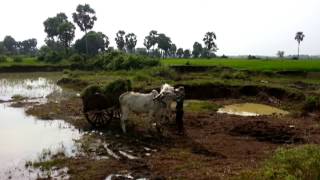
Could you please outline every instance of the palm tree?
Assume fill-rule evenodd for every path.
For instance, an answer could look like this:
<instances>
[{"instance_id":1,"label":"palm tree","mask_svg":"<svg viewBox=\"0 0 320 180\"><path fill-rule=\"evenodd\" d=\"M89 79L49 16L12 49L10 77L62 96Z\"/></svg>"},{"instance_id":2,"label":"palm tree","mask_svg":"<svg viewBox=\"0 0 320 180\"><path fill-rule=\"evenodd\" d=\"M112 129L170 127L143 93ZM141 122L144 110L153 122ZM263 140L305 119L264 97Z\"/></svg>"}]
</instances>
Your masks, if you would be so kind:
<instances>
[{"instance_id":1,"label":"palm tree","mask_svg":"<svg viewBox=\"0 0 320 180\"><path fill-rule=\"evenodd\" d=\"M295 40L298 42L298 60L299 58L300 44L301 41L303 41L303 38L306 36L302 33L304 32L299 31L301 32L297 32L295 36Z\"/></svg>"}]
</instances>

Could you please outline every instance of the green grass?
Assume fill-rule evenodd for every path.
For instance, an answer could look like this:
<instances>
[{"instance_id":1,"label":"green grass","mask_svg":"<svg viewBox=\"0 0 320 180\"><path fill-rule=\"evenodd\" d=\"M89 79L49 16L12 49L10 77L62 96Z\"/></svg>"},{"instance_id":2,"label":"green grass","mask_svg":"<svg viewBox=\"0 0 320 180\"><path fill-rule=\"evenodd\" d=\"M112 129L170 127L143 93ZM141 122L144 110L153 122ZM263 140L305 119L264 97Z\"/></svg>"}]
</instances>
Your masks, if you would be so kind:
<instances>
[{"instance_id":1,"label":"green grass","mask_svg":"<svg viewBox=\"0 0 320 180\"><path fill-rule=\"evenodd\" d=\"M185 111L192 112L213 112L217 111L220 106L209 101L190 100L186 100L184 104L185 104Z\"/></svg>"},{"instance_id":2,"label":"green grass","mask_svg":"<svg viewBox=\"0 0 320 180\"><path fill-rule=\"evenodd\" d=\"M65 60L63 60L58 63L49 63L41 61L38 61L36 57L29 57L23 58L21 62L15 62L12 57L7 57L7 61L5 62L0 63L0 67L6 67L14 65L23 66L35 66L52 65L66 65L69 63Z\"/></svg>"},{"instance_id":3,"label":"green grass","mask_svg":"<svg viewBox=\"0 0 320 180\"><path fill-rule=\"evenodd\" d=\"M245 180L257 179L266 180L320 180L320 145L303 145L295 148L287 149L281 148L277 150L275 154L264 163L262 168L255 170L242 173L240 176L234 179Z\"/></svg>"},{"instance_id":4,"label":"green grass","mask_svg":"<svg viewBox=\"0 0 320 180\"><path fill-rule=\"evenodd\" d=\"M283 60L281 59L259 60L237 59L220 59L216 58L210 59L172 59L167 59L161 60L161 64L170 66L177 65L186 65L187 61L191 66L222 66L229 67L237 69L245 70L264 71L281 71L294 70L309 71L320 72L320 60L291 60L287 59Z\"/></svg>"}]
</instances>

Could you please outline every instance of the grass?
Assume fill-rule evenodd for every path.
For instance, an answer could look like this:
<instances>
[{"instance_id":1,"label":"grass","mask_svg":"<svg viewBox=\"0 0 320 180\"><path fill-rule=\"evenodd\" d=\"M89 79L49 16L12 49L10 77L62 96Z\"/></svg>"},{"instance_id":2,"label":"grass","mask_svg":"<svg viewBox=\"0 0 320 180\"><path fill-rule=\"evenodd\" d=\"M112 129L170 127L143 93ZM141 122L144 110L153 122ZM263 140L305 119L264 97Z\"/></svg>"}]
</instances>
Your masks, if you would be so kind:
<instances>
[{"instance_id":1,"label":"grass","mask_svg":"<svg viewBox=\"0 0 320 180\"><path fill-rule=\"evenodd\" d=\"M209 101L192 100L188 100L186 101L185 102L185 111L190 112L213 112L217 111L220 106Z\"/></svg>"},{"instance_id":2,"label":"grass","mask_svg":"<svg viewBox=\"0 0 320 180\"><path fill-rule=\"evenodd\" d=\"M216 58L210 59L186 59L168 58L170 59L165 59L161 61L163 65L173 66L176 65L184 65L188 64L194 66L222 66L229 67L237 69L245 70L262 71L299 71L320 72L320 60L297 60L281 59L259 60L237 59L220 59Z\"/></svg>"},{"instance_id":3,"label":"grass","mask_svg":"<svg viewBox=\"0 0 320 180\"><path fill-rule=\"evenodd\" d=\"M35 66L52 65L66 65L69 63L65 60L64 60L58 63L51 63L40 61L38 61L36 57L30 57L22 58L21 62L17 62L13 60L15 59L11 57L7 57L7 61L5 62L0 63L0 67L6 67L15 65L20 66Z\"/></svg>"},{"instance_id":4,"label":"grass","mask_svg":"<svg viewBox=\"0 0 320 180\"><path fill-rule=\"evenodd\" d=\"M303 145L295 148L287 149L281 148L277 150L275 154L264 163L262 168L253 171L243 172L240 176L235 178L241 180L251 180L255 179L268 180L316 180L320 179L320 145Z\"/></svg>"}]
</instances>

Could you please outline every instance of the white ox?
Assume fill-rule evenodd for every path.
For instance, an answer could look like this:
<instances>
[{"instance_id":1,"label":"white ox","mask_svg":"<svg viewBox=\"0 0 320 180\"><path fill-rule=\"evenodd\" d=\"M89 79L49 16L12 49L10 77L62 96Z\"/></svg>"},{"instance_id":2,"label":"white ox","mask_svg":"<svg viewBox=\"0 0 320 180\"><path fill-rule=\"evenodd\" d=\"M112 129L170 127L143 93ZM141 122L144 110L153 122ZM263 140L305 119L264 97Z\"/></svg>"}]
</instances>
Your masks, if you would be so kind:
<instances>
[{"instance_id":1,"label":"white ox","mask_svg":"<svg viewBox=\"0 0 320 180\"><path fill-rule=\"evenodd\" d=\"M125 134L126 132L125 122L128 118L128 116L130 112L141 113L148 113L149 123L151 128L154 122L158 125L159 122L155 121L155 116L157 116L157 112L158 113L163 111L160 110L166 108L166 105L164 101L159 97L163 97L164 96L159 96L159 94L156 90L152 90L152 92L146 94L134 92L127 92L122 94L119 98L121 113L121 124L122 130Z\"/></svg>"},{"instance_id":2,"label":"white ox","mask_svg":"<svg viewBox=\"0 0 320 180\"><path fill-rule=\"evenodd\" d=\"M162 85L161 88L160 92L157 97L158 98L165 102L166 102L166 106L164 110L164 114L167 121L172 118L173 114L171 107L172 102L176 100L176 94L178 90L179 89L174 89L174 87L166 83Z\"/></svg>"}]
</instances>

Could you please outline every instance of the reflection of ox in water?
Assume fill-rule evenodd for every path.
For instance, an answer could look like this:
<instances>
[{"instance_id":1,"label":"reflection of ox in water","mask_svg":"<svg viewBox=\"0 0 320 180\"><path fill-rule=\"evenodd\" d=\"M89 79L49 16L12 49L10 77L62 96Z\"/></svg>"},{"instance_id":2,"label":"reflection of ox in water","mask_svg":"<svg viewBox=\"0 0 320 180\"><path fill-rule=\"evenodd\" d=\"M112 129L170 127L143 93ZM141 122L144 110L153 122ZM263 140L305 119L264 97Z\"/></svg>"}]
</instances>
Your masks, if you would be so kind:
<instances>
[{"instance_id":1,"label":"reflection of ox in water","mask_svg":"<svg viewBox=\"0 0 320 180\"><path fill-rule=\"evenodd\" d=\"M148 119L150 127L155 123L158 130L158 132L161 124L163 116L168 112L167 109L175 98L174 88L168 84L164 84L161 89L160 94L156 90L152 90L152 92L146 94L134 92L129 92L122 94L119 98L121 113L121 126L124 133L126 133L125 122L128 118L129 112L142 113L148 113Z\"/></svg>"}]
</instances>

